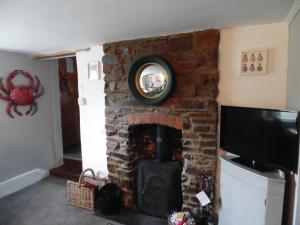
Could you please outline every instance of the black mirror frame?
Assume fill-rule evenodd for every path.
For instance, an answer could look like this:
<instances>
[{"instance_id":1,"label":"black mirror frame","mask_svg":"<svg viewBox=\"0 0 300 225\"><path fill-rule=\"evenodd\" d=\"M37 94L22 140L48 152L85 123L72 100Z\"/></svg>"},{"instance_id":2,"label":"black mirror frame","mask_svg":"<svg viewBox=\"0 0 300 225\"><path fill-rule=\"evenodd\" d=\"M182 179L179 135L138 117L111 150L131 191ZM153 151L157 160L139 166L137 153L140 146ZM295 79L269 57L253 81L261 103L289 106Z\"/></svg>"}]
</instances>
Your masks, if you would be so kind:
<instances>
[{"instance_id":1,"label":"black mirror frame","mask_svg":"<svg viewBox=\"0 0 300 225\"><path fill-rule=\"evenodd\" d=\"M168 62L162 58L157 56L146 56L137 60L132 66L129 72L128 81L128 83L130 91L135 98L141 102L147 105L157 105L161 103L168 98L172 91L175 85L175 76L172 68ZM155 98L148 98L142 95L139 91L137 86L136 85L136 77L138 72L140 68L149 63L154 63L160 65L166 72L169 81L166 86L162 94L159 96Z\"/></svg>"}]
</instances>

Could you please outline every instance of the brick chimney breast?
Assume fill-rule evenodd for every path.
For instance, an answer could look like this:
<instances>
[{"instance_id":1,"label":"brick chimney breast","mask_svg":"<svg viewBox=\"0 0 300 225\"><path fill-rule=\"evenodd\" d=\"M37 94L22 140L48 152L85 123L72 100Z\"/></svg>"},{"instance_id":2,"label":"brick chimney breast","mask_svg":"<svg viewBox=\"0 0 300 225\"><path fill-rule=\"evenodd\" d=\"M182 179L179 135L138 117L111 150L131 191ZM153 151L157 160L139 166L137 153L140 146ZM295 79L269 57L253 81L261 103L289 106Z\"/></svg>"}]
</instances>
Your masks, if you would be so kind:
<instances>
[{"instance_id":1,"label":"brick chimney breast","mask_svg":"<svg viewBox=\"0 0 300 225\"><path fill-rule=\"evenodd\" d=\"M216 172L217 156L217 130L218 106L217 102L218 88L218 55L220 36L220 31L214 29L189 33L117 42L104 44L103 48L105 55L103 59L106 98L105 99L106 106L105 111L106 116L107 156L109 176L125 190L124 200L125 206L132 206L136 182L135 175L137 154L142 154L134 150L131 139L133 127L143 125L153 125L160 124L175 129L180 130L181 134L182 149L181 153L183 161L182 181L183 209L192 209L197 205L194 197L196 178L203 174L214 177ZM159 56L168 61L174 70L176 82L173 92L167 100L158 106L146 106L136 100L129 91L127 81L130 68L133 63L140 58L149 55ZM148 148L153 150L153 145L148 143Z\"/></svg>"}]
</instances>

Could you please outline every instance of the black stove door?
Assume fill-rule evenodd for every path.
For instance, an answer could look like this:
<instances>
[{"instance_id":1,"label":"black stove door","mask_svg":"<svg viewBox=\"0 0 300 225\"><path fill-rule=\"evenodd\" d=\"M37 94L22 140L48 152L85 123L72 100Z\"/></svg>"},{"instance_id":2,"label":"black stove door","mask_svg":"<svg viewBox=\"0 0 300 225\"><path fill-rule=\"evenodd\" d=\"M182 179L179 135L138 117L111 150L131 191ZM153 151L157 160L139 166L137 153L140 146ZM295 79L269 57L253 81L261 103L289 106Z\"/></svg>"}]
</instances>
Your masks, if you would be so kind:
<instances>
[{"instance_id":1,"label":"black stove door","mask_svg":"<svg viewBox=\"0 0 300 225\"><path fill-rule=\"evenodd\" d=\"M180 210L182 204L181 181L181 166L176 162L162 162L164 163L153 161L141 161L138 166L138 208L144 213L148 215L163 217L165 218L167 214L175 210Z\"/></svg>"}]
</instances>

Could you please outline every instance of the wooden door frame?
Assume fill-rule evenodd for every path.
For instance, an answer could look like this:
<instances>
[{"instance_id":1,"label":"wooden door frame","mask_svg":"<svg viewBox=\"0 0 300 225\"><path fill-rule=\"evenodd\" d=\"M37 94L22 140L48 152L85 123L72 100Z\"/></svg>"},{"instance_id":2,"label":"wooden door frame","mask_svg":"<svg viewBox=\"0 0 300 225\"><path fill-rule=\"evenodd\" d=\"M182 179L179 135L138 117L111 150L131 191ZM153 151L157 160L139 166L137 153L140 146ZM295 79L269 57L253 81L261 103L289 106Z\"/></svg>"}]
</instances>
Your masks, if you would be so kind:
<instances>
[{"instance_id":1,"label":"wooden door frame","mask_svg":"<svg viewBox=\"0 0 300 225\"><path fill-rule=\"evenodd\" d=\"M59 74L58 61L57 59L55 60L51 60L51 82L52 88L51 92L52 100L52 104L53 126L53 135L52 139L53 141L53 145L54 155L56 163L55 167L62 165L63 163L63 147L62 136L61 115L60 99L59 78Z\"/></svg>"}]
</instances>

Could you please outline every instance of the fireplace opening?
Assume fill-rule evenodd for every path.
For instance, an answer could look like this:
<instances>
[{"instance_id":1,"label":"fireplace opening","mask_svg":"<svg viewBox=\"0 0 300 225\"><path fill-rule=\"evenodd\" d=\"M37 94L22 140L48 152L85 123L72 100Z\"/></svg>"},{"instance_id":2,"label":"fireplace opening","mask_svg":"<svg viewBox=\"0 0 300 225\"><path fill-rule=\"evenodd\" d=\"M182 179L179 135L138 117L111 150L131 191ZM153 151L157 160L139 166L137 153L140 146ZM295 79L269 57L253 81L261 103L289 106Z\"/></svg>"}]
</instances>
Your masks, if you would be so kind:
<instances>
[{"instance_id":1,"label":"fireplace opening","mask_svg":"<svg viewBox=\"0 0 300 225\"><path fill-rule=\"evenodd\" d=\"M130 126L129 131L129 138L130 142L129 147L129 151L133 153L133 162L136 166L138 160L145 160L156 159L157 155L156 152L157 133L158 125L152 124L151 125L147 124L148 125L136 125ZM183 165L182 150L182 132L181 130L166 126L160 126L165 128L165 132L166 138L162 144L167 147L164 149L165 153L169 156L171 161L176 161Z\"/></svg>"},{"instance_id":2,"label":"fireplace opening","mask_svg":"<svg viewBox=\"0 0 300 225\"><path fill-rule=\"evenodd\" d=\"M130 137L132 150L136 153L136 161L135 192L136 206L142 213L153 216L165 217L167 213L176 210L180 210L182 205L181 177L183 161L182 156L182 131L170 127L159 125L138 125L131 128Z\"/></svg>"}]
</instances>

